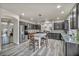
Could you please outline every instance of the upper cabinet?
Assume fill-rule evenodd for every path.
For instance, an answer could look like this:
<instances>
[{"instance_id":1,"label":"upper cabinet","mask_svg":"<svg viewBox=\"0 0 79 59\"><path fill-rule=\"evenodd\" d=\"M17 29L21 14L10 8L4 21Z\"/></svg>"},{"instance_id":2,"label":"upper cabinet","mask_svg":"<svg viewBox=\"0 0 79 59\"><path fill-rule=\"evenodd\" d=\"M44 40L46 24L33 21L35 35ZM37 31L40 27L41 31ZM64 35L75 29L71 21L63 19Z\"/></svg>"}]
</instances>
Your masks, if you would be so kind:
<instances>
[{"instance_id":1,"label":"upper cabinet","mask_svg":"<svg viewBox=\"0 0 79 59\"><path fill-rule=\"evenodd\" d=\"M58 22L60 23L56 22L58 23L54 23L54 30L63 30L64 28L64 22Z\"/></svg>"},{"instance_id":2,"label":"upper cabinet","mask_svg":"<svg viewBox=\"0 0 79 59\"><path fill-rule=\"evenodd\" d=\"M64 30L68 30L69 29L69 25L68 20L65 20L64 23Z\"/></svg>"},{"instance_id":3,"label":"upper cabinet","mask_svg":"<svg viewBox=\"0 0 79 59\"><path fill-rule=\"evenodd\" d=\"M76 4L73 8L70 13L70 29L77 29L78 27L78 5Z\"/></svg>"},{"instance_id":4,"label":"upper cabinet","mask_svg":"<svg viewBox=\"0 0 79 59\"><path fill-rule=\"evenodd\" d=\"M35 24L28 24L28 29L30 29L41 30L41 25Z\"/></svg>"},{"instance_id":5,"label":"upper cabinet","mask_svg":"<svg viewBox=\"0 0 79 59\"><path fill-rule=\"evenodd\" d=\"M78 30L79 28L79 4L77 4L77 13L78 17L77 15L78 19Z\"/></svg>"},{"instance_id":6,"label":"upper cabinet","mask_svg":"<svg viewBox=\"0 0 79 59\"><path fill-rule=\"evenodd\" d=\"M65 22L65 29L78 29L79 28L78 23L79 22L78 17L79 10L77 9L79 9L78 4L75 4L73 8L71 9L66 21ZM67 24L68 24L68 25L67 26Z\"/></svg>"},{"instance_id":7,"label":"upper cabinet","mask_svg":"<svg viewBox=\"0 0 79 59\"><path fill-rule=\"evenodd\" d=\"M75 29L79 29L79 4L77 4L79 3L75 4L73 8L71 9L69 14L67 18L68 19L64 21L64 25L63 23L54 23L54 29L56 30L60 30L64 29L62 30Z\"/></svg>"}]
</instances>

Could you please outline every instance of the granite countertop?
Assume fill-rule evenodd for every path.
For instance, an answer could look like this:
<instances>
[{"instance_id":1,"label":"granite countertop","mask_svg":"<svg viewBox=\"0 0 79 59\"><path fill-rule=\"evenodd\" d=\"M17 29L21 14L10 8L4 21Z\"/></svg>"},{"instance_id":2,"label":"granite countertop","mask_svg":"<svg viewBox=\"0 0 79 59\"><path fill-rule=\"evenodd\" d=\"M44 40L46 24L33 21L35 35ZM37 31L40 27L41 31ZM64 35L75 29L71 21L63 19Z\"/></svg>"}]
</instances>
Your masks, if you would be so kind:
<instances>
[{"instance_id":1,"label":"granite countertop","mask_svg":"<svg viewBox=\"0 0 79 59\"><path fill-rule=\"evenodd\" d=\"M36 37L40 37L41 38L45 36L47 34L45 33L37 33L33 35Z\"/></svg>"},{"instance_id":2,"label":"granite countertop","mask_svg":"<svg viewBox=\"0 0 79 59\"><path fill-rule=\"evenodd\" d=\"M73 38L66 34L62 33L61 34L65 42L72 43L79 44L79 42L78 41L73 39Z\"/></svg>"}]
</instances>

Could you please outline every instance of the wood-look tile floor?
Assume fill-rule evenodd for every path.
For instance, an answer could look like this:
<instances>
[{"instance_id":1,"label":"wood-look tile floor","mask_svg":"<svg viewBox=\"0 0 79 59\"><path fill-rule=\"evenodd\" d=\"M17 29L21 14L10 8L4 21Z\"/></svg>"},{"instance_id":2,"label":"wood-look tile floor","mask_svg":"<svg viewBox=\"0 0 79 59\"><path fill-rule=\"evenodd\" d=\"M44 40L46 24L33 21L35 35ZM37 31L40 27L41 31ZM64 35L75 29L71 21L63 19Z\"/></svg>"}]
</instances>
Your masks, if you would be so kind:
<instances>
[{"instance_id":1,"label":"wood-look tile floor","mask_svg":"<svg viewBox=\"0 0 79 59\"><path fill-rule=\"evenodd\" d=\"M2 50L8 49L9 48L14 47L18 44L13 43L9 43L9 44L2 45Z\"/></svg>"},{"instance_id":2,"label":"wood-look tile floor","mask_svg":"<svg viewBox=\"0 0 79 59\"><path fill-rule=\"evenodd\" d=\"M38 46L36 50L37 52L34 55L32 55L34 53L33 50L29 50L29 45L28 45L28 42L25 42L18 45L15 45L15 44L11 43L12 44L6 45L4 46L2 51L0 51L0 56L31 56L32 55L32 56L50 56L50 54L51 52L48 51L49 50L49 48L47 48L46 46L42 46L40 49L38 49ZM48 52L50 53L48 54ZM37 51L38 50L38 51Z\"/></svg>"},{"instance_id":3,"label":"wood-look tile floor","mask_svg":"<svg viewBox=\"0 0 79 59\"><path fill-rule=\"evenodd\" d=\"M0 50L0 56L28 56L32 54L33 52L33 50L29 50L29 47L28 42L24 42L24 43L17 45L13 45L12 47L12 43L8 48L2 50L1 52Z\"/></svg>"}]
</instances>

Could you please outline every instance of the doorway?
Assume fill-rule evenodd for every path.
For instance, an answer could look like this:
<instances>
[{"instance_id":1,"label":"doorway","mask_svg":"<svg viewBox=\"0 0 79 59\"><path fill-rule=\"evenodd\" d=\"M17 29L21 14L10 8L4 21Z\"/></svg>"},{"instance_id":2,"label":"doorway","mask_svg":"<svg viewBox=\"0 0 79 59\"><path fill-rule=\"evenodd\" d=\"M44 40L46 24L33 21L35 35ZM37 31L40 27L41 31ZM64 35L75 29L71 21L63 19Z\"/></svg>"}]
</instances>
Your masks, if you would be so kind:
<instances>
[{"instance_id":1,"label":"doorway","mask_svg":"<svg viewBox=\"0 0 79 59\"><path fill-rule=\"evenodd\" d=\"M1 41L2 49L8 48L9 47L15 44L13 42L13 37L14 25L13 19L12 19L8 17L2 17L1 20Z\"/></svg>"}]
</instances>

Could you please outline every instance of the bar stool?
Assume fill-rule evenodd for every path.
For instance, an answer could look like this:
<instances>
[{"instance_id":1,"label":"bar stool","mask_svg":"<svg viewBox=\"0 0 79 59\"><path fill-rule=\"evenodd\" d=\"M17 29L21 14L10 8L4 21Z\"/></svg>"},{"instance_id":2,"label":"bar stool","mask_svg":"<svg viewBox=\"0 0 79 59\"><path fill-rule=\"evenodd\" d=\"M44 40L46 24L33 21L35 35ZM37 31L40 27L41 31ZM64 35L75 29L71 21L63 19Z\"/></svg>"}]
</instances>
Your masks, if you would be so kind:
<instances>
[{"instance_id":1,"label":"bar stool","mask_svg":"<svg viewBox=\"0 0 79 59\"><path fill-rule=\"evenodd\" d=\"M29 33L29 49L34 49L32 50L35 51L35 42L34 37L34 33ZM32 47L33 48L31 48L31 47Z\"/></svg>"},{"instance_id":2,"label":"bar stool","mask_svg":"<svg viewBox=\"0 0 79 59\"><path fill-rule=\"evenodd\" d=\"M48 46L48 35L47 33L45 37L46 37L45 40L45 44L47 48Z\"/></svg>"},{"instance_id":3,"label":"bar stool","mask_svg":"<svg viewBox=\"0 0 79 59\"><path fill-rule=\"evenodd\" d=\"M41 38L41 45L45 45L47 48L48 44L48 36L46 34L45 36Z\"/></svg>"},{"instance_id":4,"label":"bar stool","mask_svg":"<svg viewBox=\"0 0 79 59\"><path fill-rule=\"evenodd\" d=\"M46 38L44 37L42 37L41 40L41 45L42 47L45 43Z\"/></svg>"}]
</instances>

